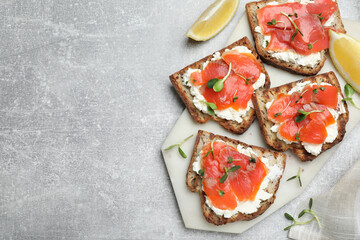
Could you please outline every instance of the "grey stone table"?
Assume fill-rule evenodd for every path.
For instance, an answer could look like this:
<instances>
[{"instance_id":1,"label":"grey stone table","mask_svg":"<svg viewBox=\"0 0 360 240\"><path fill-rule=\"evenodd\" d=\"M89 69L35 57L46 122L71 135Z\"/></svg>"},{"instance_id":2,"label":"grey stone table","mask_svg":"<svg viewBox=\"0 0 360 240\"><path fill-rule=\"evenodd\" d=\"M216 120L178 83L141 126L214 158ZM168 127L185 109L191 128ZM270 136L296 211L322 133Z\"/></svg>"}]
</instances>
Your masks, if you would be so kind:
<instances>
[{"instance_id":1,"label":"grey stone table","mask_svg":"<svg viewBox=\"0 0 360 240\"><path fill-rule=\"evenodd\" d=\"M223 46L244 12L245 1L241 1L240 7L233 20L220 35L204 43L189 41L185 36L186 31L212 0L201 1L95 0L91 1L47 0L3 0L0 4L0 40L0 239L228 239L241 238L237 235L189 230L184 227L160 151L160 146L182 112L184 107L168 80L169 74ZM242 235L241 239L285 239L287 234L281 229L288 223L283 216L284 211L293 211L299 202L331 188L360 156L360 126L358 125L302 195ZM359 0L338 0L343 17L360 20Z\"/></svg>"}]
</instances>

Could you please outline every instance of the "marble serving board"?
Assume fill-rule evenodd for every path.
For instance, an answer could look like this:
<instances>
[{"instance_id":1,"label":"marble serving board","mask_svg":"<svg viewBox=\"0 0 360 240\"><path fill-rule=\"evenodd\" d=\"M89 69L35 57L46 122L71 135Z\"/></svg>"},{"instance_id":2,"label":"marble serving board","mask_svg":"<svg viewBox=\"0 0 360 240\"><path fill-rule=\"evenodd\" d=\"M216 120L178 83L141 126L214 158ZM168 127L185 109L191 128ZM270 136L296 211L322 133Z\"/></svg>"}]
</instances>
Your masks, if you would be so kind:
<instances>
[{"instance_id":1,"label":"marble serving board","mask_svg":"<svg viewBox=\"0 0 360 240\"><path fill-rule=\"evenodd\" d=\"M195 137L199 129L230 137L244 142L250 144L269 148L264 141L259 129L257 119L244 134L240 135L232 134L213 121L210 121L204 124L200 124L194 121L186 109L185 109L161 147L162 153L176 197L185 226L189 228L202 230L235 233L241 233L251 227L265 218L302 193L306 187L316 175L340 144L323 153L312 162L301 162L294 154L288 151L286 153L288 157L286 167L276 195L277 197L275 201L265 213L251 221L240 221L220 226L216 226L207 222L204 217L202 212L199 194L188 190L186 184L186 174L195 140ZM266 69L270 75L271 87L275 87L284 84L303 78L302 76L289 73L265 64ZM235 30L229 39L227 45L245 36L246 36L253 42L246 14L240 20ZM350 35L360 40L360 23L355 21L344 20L344 25ZM360 118L360 111L349 105L350 118L346 128L347 133L352 130ZM186 159L182 158L178 152L177 148L166 151L164 149L169 146L182 140L193 134L192 138L182 145L182 148L187 155ZM347 83L345 81L336 70L332 63L329 55L326 55L328 59L320 73L331 71L335 72L342 87ZM303 187L299 187L298 181L287 181L285 180L297 173L300 166L303 169L302 176ZM356 101L360 102L360 98L355 94ZM214 50L208 50L210 54ZM205 56L199 56L200 59Z\"/></svg>"}]
</instances>

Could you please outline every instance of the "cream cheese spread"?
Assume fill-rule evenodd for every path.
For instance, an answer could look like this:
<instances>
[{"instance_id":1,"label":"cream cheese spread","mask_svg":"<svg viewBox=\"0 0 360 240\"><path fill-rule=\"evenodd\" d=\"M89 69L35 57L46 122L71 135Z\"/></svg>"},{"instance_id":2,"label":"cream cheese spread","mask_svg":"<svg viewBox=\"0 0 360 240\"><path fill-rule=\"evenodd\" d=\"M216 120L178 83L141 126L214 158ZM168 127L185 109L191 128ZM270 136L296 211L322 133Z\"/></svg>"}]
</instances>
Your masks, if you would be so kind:
<instances>
[{"instance_id":1,"label":"cream cheese spread","mask_svg":"<svg viewBox=\"0 0 360 240\"><path fill-rule=\"evenodd\" d=\"M249 200L242 202L237 199L237 207L233 210L224 210L217 208L213 206L211 200L205 195L206 200L205 202L217 215L222 216L226 218L230 218L234 215L238 213L249 214L256 212L260 206L261 202L269 199L274 195L267 192L266 189L269 183L276 180L281 176L283 172L282 168L275 164L275 165L271 166L268 159L264 157L261 157L261 161L265 164L269 171L268 172L261 184L254 201ZM245 148L239 144L236 149L241 153L246 155L250 157L253 155L259 157L253 150L252 148ZM203 154L201 153L196 159L193 164L193 170L198 173L201 168L200 157Z\"/></svg>"},{"instance_id":2,"label":"cream cheese spread","mask_svg":"<svg viewBox=\"0 0 360 240\"><path fill-rule=\"evenodd\" d=\"M193 102L196 108L204 113L209 114L207 106L204 102L206 100L200 91L200 87L191 84L190 79L190 75L194 72L202 70L206 67L209 62L209 60L203 64L202 69L194 69L190 68L183 74L182 79L182 84L186 86L190 87L190 92L193 97ZM214 110L216 116L223 119L235 121L239 123L243 122L243 117L246 115L250 108L254 108L251 100L249 100L245 109L236 110L231 107L223 110ZM261 73L258 79L253 85L254 90L264 86L266 78L265 74ZM252 53L251 50L244 46L237 46L231 49L226 49L225 52L228 51L233 50L237 51L241 53ZM221 59L221 55L219 52L215 52L212 57L211 61L217 60Z\"/></svg>"}]
</instances>

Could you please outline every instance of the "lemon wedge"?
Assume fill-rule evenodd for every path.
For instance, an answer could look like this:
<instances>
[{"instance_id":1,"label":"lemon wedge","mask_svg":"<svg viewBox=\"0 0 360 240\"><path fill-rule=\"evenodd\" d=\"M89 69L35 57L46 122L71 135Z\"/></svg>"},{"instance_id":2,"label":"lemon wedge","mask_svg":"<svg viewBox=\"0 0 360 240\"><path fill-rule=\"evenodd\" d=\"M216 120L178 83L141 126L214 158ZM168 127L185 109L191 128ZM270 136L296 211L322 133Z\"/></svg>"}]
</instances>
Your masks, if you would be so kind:
<instances>
[{"instance_id":1,"label":"lemon wedge","mask_svg":"<svg viewBox=\"0 0 360 240\"><path fill-rule=\"evenodd\" d=\"M187 33L186 36L194 40L199 41L205 41L213 37L221 31L231 20L235 14L239 4L239 0L217 0L207 8L196 21L191 27Z\"/></svg>"},{"instance_id":2,"label":"lemon wedge","mask_svg":"<svg viewBox=\"0 0 360 240\"><path fill-rule=\"evenodd\" d=\"M335 31L329 30L330 41L329 44L329 50L331 58L335 66L340 73L347 82L358 92L360 92L360 42L353 38L348 35L341 33L336 33Z\"/></svg>"}]
</instances>

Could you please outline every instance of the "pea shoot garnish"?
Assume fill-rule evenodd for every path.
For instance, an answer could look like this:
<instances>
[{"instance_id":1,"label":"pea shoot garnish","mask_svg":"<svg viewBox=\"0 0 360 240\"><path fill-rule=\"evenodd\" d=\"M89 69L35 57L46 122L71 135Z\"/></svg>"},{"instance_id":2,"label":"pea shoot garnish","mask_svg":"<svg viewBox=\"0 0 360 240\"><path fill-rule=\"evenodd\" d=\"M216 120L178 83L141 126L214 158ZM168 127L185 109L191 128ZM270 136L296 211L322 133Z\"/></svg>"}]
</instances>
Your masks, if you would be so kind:
<instances>
[{"instance_id":1,"label":"pea shoot garnish","mask_svg":"<svg viewBox=\"0 0 360 240\"><path fill-rule=\"evenodd\" d=\"M200 169L198 172L199 175L202 176L204 175L205 170L204 169Z\"/></svg>"},{"instance_id":2,"label":"pea shoot garnish","mask_svg":"<svg viewBox=\"0 0 360 240\"><path fill-rule=\"evenodd\" d=\"M224 85L224 83L229 76L230 76L231 70L231 64L230 62L228 72L225 77L221 79L217 78L212 79L207 82L207 86L208 88L212 88L215 92L219 92L223 89Z\"/></svg>"},{"instance_id":3,"label":"pea shoot garnish","mask_svg":"<svg viewBox=\"0 0 360 240\"><path fill-rule=\"evenodd\" d=\"M216 104L204 101L199 101L207 105L207 108L209 115L215 115L214 109L215 111L217 108Z\"/></svg>"},{"instance_id":4,"label":"pea shoot garnish","mask_svg":"<svg viewBox=\"0 0 360 240\"><path fill-rule=\"evenodd\" d=\"M286 16L294 27L295 28L295 32L294 33L291 37L291 41L293 41L298 32L303 36L303 34L297 26L290 16L283 12L279 12L283 15ZM295 16L297 17L297 15L295 12Z\"/></svg>"},{"instance_id":5,"label":"pea shoot garnish","mask_svg":"<svg viewBox=\"0 0 360 240\"><path fill-rule=\"evenodd\" d=\"M217 190L220 196L222 196L226 193L225 192L221 190Z\"/></svg>"},{"instance_id":6,"label":"pea shoot garnish","mask_svg":"<svg viewBox=\"0 0 360 240\"><path fill-rule=\"evenodd\" d=\"M254 157L250 157L249 162L252 163L256 163L256 159Z\"/></svg>"},{"instance_id":7,"label":"pea shoot garnish","mask_svg":"<svg viewBox=\"0 0 360 240\"><path fill-rule=\"evenodd\" d=\"M320 113L325 111L323 110L315 110L308 112L300 110L297 111L301 114L299 115L295 118L295 122L299 123L300 122L304 120L309 114L314 113Z\"/></svg>"},{"instance_id":8,"label":"pea shoot garnish","mask_svg":"<svg viewBox=\"0 0 360 240\"><path fill-rule=\"evenodd\" d=\"M317 15L317 16L321 22L324 18L324 17L320 16L323 14L321 13Z\"/></svg>"},{"instance_id":9,"label":"pea shoot garnish","mask_svg":"<svg viewBox=\"0 0 360 240\"><path fill-rule=\"evenodd\" d=\"M266 47L270 46L269 45L269 41L267 39L266 41L265 44L266 42Z\"/></svg>"},{"instance_id":10,"label":"pea shoot garnish","mask_svg":"<svg viewBox=\"0 0 360 240\"><path fill-rule=\"evenodd\" d=\"M311 44L308 44L308 49L311 50L312 49L314 44L319 41L317 40Z\"/></svg>"},{"instance_id":11,"label":"pea shoot garnish","mask_svg":"<svg viewBox=\"0 0 360 240\"><path fill-rule=\"evenodd\" d=\"M314 217L310 220L305 222L296 221L294 217L287 213L284 214L284 215L287 219L292 221L292 224L284 229L285 232L294 226L299 225L304 225L309 223L315 220L316 220L320 229L321 229L321 225L318 217L315 212L311 210L313 201L312 198L310 198L309 203L309 209L304 209L298 216L298 218L300 218L306 213L308 213L312 215Z\"/></svg>"},{"instance_id":12,"label":"pea shoot garnish","mask_svg":"<svg viewBox=\"0 0 360 240\"><path fill-rule=\"evenodd\" d=\"M211 149L206 153L205 157L206 157L211 153L214 161L215 156L214 155L214 150L213 145L216 139L215 137L212 141L210 147L211 145Z\"/></svg>"},{"instance_id":13,"label":"pea shoot garnish","mask_svg":"<svg viewBox=\"0 0 360 240\"><path fill-rule=\"evenodd\" d=\"M278 23L283 23L284 25L284 29L285 31L287 27L285 22L283 21L278 21L274 19L272 19L271 22L267 22L267 25L272 26L273 25L274 26Z\"/></svg>"},{"instance_id":14,"label":"pea shoot garnish","mask_svg":"<svg viewBox=\"0 0 360 240\"><path fill-rule=\"evenodd\" d=\"M228 157L228 162L226 163L231 163L235 160L231 157Z\"/></svg>"},{"instance_id":15,"label":"pea shoot garnish","mask_svg":"<svg viewBox=\"0 0 360 240\"><path fill-rule=\"evenodd\" d=\"M177 146L178 147L178 151L180 155L184 158L187 158L187 156L181 148L181 145L184 143L194 135L190 135L190 136L186 138L182 141L176 144L174 144L166 148L165 150L169 150Z\"/></svg>"},{"instance_id":16,"label":"pea shoot garnish","mask_svg":"<svg viewBox=\"0 0 360 240\"><path fill-rule=\"evenodd\" d=\"M274 115L275 118L282 115L282 113L284 113L287 109L289 106L291 102L290 100L289 103L287 105L282 111L275 114Z\"/></svg>"},{"instance_id":17,"label":"pea shoot garnish","mask_svg":"<svg viewBox=\"0 0 360 240\"><path fill-rule=\"evenodd\" d=\"M301 172L301 168L299 166L299 169L297 175L294 176L289 178L288 180L287 178L287 181L294 180L292 179L298 178L299 184L301 188L302 186L301 177L300 176Z\"/></svg>"},{"instance_id":18,"label":"pea shoot garnish","mask_svg":"<svg viewBox=\"0 0 360 240\"><path fill-rule=\"evenodd\" d=\"M237 75L242 78L243 78L247 86L249 83L250 79L243 76L243 75L236 73L236 75Z\"/></svg>"},{"instance_id":19,"label":"pea shoot garnish","mask_svg":"<svg viewBox=\"0 0 360 240\"><path fill-rule=\"evenodd\" d=\"M236 165L234 166L229 169L225 167L224 166L225 171L224 175L220 178L220 183L224 183L226 180L228 176L229 171L230 172L234 172L242 167L239 167L241 166Z\"/></svg>"},{"instance_id":20,"label":"pea shoot garnish","mask_svg":"<svg viewBox=\"0 0 360 240\"><path fill-rule=\"evenodd\" d=\"M238 98L238 96L236 96L237 92L237 90L236 90L233 96L233 104Z\"/></svg>"},{"instance_id":21,"label":"pea shoot garnish","mask_svg":"<svg viewBox=\"0 0 360 240\"><path fill-rule=\"evenodd\" d=\"M309 89L305 90L304 93L303 91L299 97L300 98L296 100L295 103L298 103L300 100L301 98L302 100L303 96Z\"/></svg>"},{"instance_id":22,"label":"pea shoot garnish","mask_svg":"<svg viewBox=\"0 0 360 240\"><path fill-rule=\"evenodd\" d=\"M349 101L355 108L360 109L360 107L355 104L352 97L354 93L354 90L350 84L346 84L344 88L345 97L347 97L341 100L344 101Z\"/></svg>"},{"instance_id":23,"label":"pea shoot garnish","mask_svg":"<svg viewBox=\"0 0 360 240\"><path fill-rule=\"evenodd\" d=\"M299 131L297 134L296 132L296 137L295 138L296 140L300 140L300 136Z\"/></svg>"}]
</instances>

